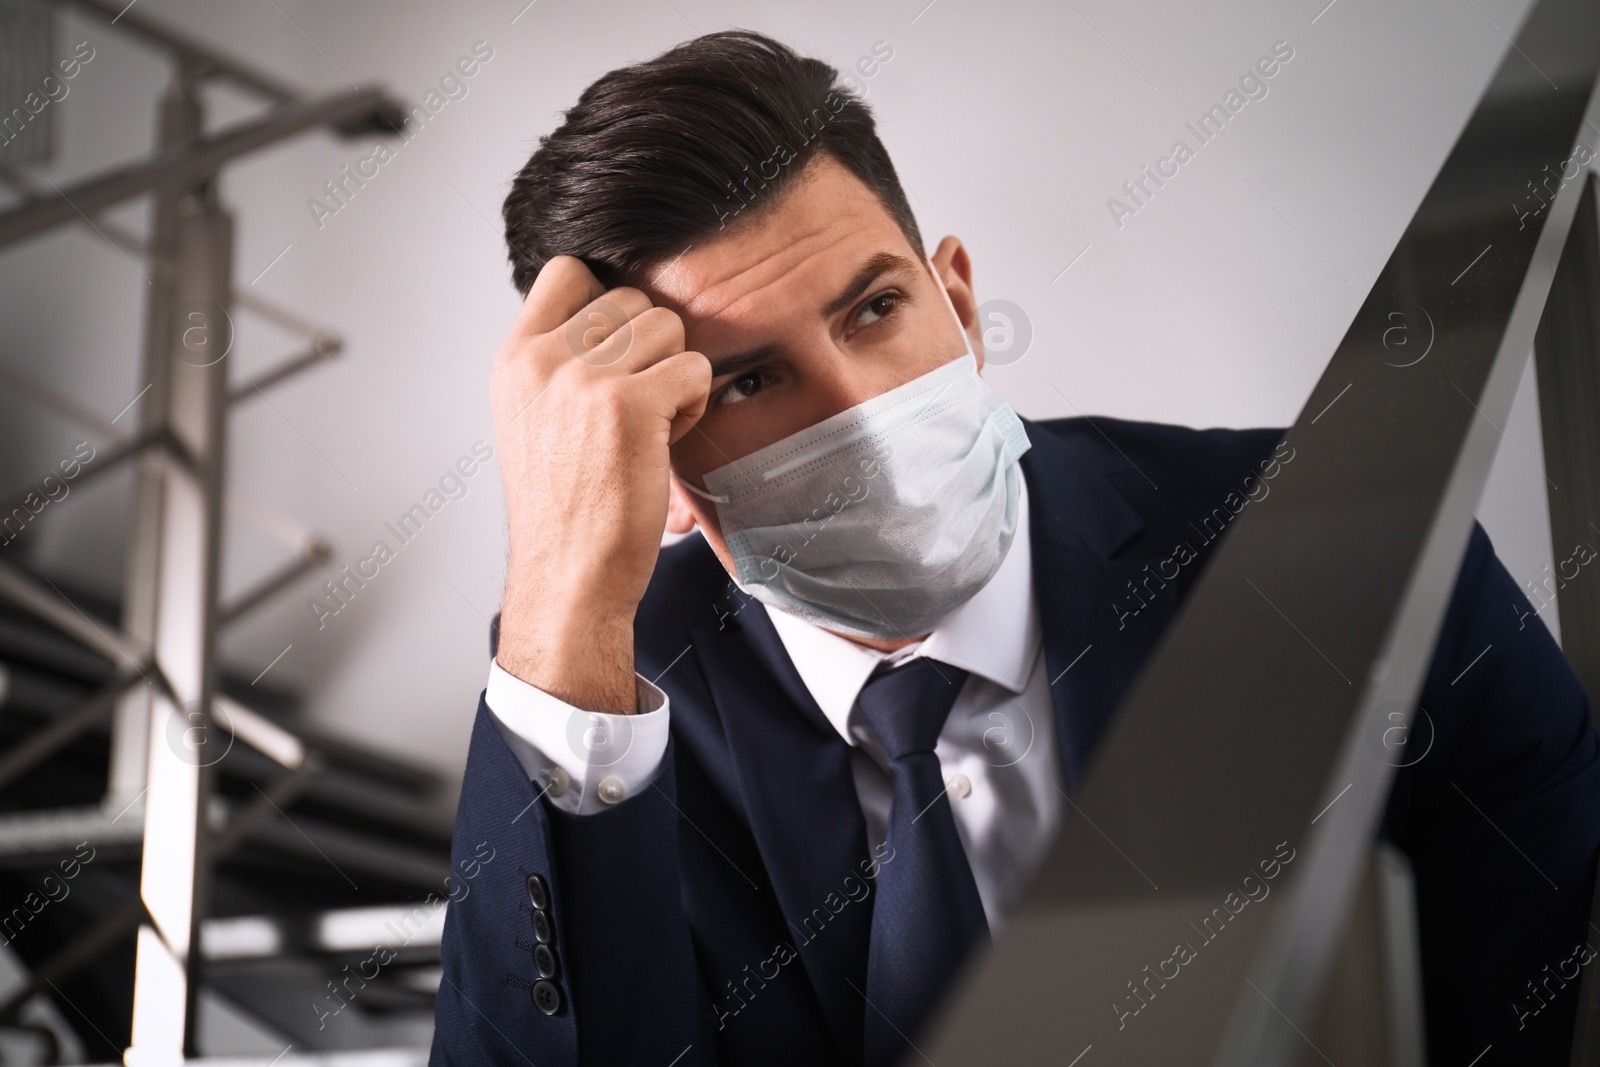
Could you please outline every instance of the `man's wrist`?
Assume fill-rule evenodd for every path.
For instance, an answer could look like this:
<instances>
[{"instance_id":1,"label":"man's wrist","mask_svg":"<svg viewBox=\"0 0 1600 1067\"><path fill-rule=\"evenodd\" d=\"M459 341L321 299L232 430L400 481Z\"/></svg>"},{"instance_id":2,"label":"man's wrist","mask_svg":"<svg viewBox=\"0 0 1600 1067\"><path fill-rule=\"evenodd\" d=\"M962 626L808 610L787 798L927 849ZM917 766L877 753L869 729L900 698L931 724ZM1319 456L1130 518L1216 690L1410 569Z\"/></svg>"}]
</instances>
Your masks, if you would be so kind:
<instances>
[{"instance_id":1,"label":"man's wrist","mask_svg":"<svg viewBox=\"0 0 1600 1067\"><path fill-rule=\"evenodd\" d=\"M547 608L532 616L508 598L502 612L496 660L503 670L569 704L585 710L613 714L635 714L638 700L634 668L633 620L612 614L601 615L585 612L552 612Z\"/></svg>"}]
</instances>

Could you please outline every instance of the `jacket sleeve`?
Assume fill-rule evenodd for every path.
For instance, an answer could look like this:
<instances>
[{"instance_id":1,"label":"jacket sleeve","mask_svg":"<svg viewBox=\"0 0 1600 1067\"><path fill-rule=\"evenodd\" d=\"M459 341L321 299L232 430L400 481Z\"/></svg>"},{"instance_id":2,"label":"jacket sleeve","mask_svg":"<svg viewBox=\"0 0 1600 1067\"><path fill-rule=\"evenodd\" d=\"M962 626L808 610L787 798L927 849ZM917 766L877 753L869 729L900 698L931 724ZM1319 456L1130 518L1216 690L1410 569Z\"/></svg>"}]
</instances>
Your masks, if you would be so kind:
<instances>
[{"instance_id":1,"label":"jacket sleeve","mask_svg":"<svg viewBox=\"0 0 1600 1067\"><path fill-rule=\"evenodd\" d=\"M1577 1004L1579 969L1600 945L1600 934L1588 923L1600 839L1600 753L1588 698L1552 636L1498 558L1483 527L1475 524L1413 721L1387 814L1387 833L1411 858L1415 875L1430 1063L1468 1063L1492 1046L1480 1064L1566 1064Z\"/></svg>"},{"instance_id":2,"label":"jacket sleeve","mask_svg":"<svg viewBox=\"0 0 1600 1067\"><path fill-rule=\"evenodd\" d=\"M700 978L681 898L672 747L670 743L652 785L601 813L580 816L556 810L530 780L494 725L486 703L480 700L467 762L452 846L452 890L442 938L442 969L430 1066L537 1065L541 1067L650 1064L659 1067L677 1060L678 1067L715 1063L715 1050L703 1027L712 1012ZM550 978L539 977L534 948L546 929L555 964ZM542 877L546 907L541 918L531 899L541 895L535 876Z\"/></svg>"}]
</instances>

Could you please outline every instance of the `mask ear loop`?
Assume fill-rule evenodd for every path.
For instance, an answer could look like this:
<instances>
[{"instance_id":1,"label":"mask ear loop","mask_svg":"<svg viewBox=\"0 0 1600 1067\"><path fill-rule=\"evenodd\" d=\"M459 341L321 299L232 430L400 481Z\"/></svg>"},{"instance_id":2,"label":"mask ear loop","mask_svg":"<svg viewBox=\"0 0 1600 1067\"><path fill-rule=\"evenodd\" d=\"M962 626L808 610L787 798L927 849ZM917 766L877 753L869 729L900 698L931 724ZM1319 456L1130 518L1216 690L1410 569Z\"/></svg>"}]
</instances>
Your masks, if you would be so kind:
<instances>
[{"instance_id":1,"label":"mask ear loop","mask_svg":"<svg viewBox=\"0 0 1600 1067\"><path fill-rule=\"evenodd\" d=\"M732 497L725 495L715 495L694 486L669 468L669 475L676 480L678 484L692 493L716 504L728 503Z\"/></svg>"},{"instance_id":2,"label":"mask ear loop","mask_svg":"<svg viewBox=\"0 0 1600 1067\"><path fill-rule=\"evenodd\" d=\"M929 257L924 253L924 258L956 325L963 340L964 351L961 355L977 357L970 340L965 327L961 322L958 314L955 310L948 290ZM957 355L956 359L962 358Z\"/></svg>"}]
</instances>

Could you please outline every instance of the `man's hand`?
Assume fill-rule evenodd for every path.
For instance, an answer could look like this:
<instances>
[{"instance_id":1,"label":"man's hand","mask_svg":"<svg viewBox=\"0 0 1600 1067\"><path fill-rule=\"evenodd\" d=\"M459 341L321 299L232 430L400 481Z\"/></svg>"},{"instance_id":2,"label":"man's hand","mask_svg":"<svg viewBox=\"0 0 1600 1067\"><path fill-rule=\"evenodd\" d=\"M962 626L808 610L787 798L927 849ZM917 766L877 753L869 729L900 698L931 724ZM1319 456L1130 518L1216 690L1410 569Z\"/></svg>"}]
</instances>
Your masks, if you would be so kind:
<instances>
[{"instance_id":1,"label":"man's hand","mask_svg":"<svg viewBox=\"0 0 1600 1067\"><path fill-rule=\"evenodd\" d=\"M669 490L669 446L691 428L706 410L712 375L706 357L686 350L682 320L632 287L605 291L581 260L561 255L542 268L492 365L491 400L508 513L509 564L496 661L509 673L579 708L606 713L633 713L637 709L633 655L633 617L653 571L666 519Z\"/></svg>"}]
</instances>

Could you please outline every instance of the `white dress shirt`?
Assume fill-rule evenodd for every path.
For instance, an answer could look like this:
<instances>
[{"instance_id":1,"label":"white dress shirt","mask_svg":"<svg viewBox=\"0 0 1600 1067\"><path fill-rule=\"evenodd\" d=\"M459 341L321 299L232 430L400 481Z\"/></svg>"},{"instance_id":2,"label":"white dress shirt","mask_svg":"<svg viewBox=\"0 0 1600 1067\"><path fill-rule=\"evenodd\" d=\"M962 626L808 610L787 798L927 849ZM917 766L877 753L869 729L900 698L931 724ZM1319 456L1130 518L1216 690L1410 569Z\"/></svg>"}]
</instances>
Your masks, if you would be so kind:
<instances>
[{"instance_id":1,"label":"white dress shirt","mask_svg":"<svg viewBox=\"0 0 1600 1067\"><path fill-rule=\"evenodd\" d=\"M827 719L852 748L853 778L865 819L869 846L879 845L886 837L892 792L884 751L855 701L871 674L922 654L970 673L935 746L958 830L992 931L996 932L1054 836L1061 809L1055 724L1037 609L1033 598L1026 487L1022 486L1017 536L993 579L922 641L889 654L872 650L771 607L768 614L800 676ZM533 781L543 784L553 804L576 815L597 812L649 786L668 744L669 700L660 689L638 676L639 713L631 716L584 712L518 679L492 663L485 699L504 738Z\"/></svg>"}]
</instances>

